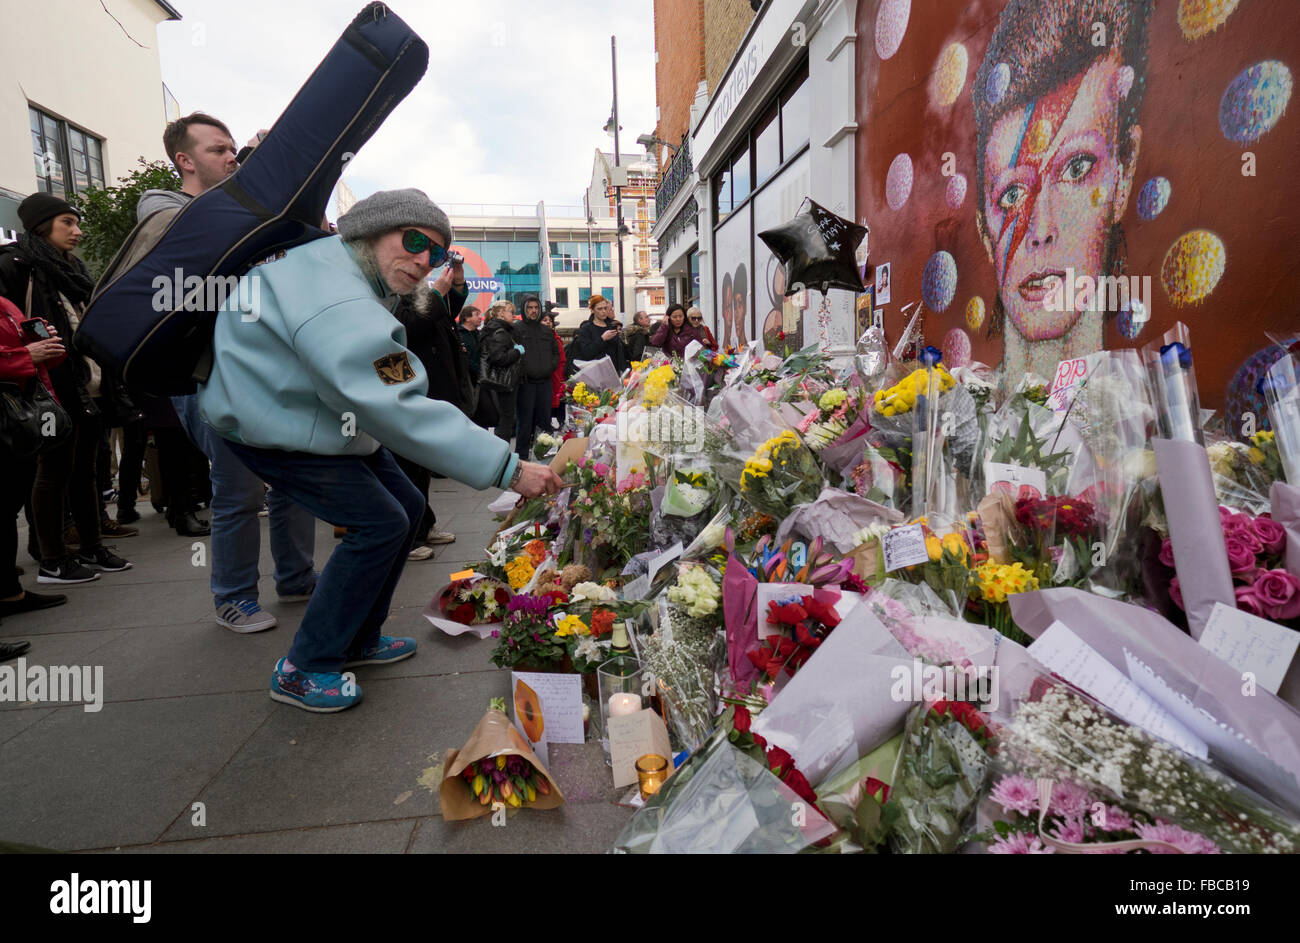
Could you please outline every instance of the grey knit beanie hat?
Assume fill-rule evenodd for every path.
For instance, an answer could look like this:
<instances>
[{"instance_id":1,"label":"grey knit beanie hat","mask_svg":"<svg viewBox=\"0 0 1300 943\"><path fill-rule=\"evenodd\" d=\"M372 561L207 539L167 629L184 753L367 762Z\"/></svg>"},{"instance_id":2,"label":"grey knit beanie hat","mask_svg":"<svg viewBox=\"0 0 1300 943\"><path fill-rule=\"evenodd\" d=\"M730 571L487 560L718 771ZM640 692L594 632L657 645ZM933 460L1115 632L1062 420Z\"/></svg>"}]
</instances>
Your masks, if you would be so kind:
<instances>
[{"instance_id":1,"label":"grey knit beanie hat","mask_svg":"<svg viewBox=\"0 0 1300 943\"><path fill-rule=\"evenodd\" d=\"M427 228L443 235L449 248L453 241L453 231L447 214L431 201L423 191L412 188L398 190L379 191L359 201L346 213L339 218L337 224L340 235L347 240L367 239L405 226L415 226Z\"/></svg>"}]
</instances>

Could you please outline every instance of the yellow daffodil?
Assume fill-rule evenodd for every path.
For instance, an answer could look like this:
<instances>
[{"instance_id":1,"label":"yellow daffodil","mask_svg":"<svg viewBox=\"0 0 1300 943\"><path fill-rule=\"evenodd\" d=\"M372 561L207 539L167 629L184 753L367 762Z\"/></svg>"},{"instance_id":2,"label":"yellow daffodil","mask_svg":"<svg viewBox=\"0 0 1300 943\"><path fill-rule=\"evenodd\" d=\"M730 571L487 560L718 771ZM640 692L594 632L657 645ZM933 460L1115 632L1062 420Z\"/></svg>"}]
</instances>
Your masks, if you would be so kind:
<instances>
[{"instance_id":1,"label":"yellow daffodil","mask_svg":"<svg viewBox=\"0 0 1300 943\"><path fill-rule=\"evenodd\" d=\"M573 635L590 635L590 629L577 615L567 615L557 621L555 634L557 638Z\"/></svg>"}]
</instances>

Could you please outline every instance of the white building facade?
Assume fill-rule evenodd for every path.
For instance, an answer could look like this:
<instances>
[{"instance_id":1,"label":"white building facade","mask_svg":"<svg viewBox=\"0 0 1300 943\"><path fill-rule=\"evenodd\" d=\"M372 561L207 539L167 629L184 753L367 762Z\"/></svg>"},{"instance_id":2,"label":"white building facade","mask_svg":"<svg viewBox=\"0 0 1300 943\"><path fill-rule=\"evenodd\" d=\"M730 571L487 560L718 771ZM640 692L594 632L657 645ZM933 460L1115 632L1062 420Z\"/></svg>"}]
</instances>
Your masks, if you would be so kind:
<instances>
[{"instance_id":1,"label":"white building facade","mask_svg":"<svg viewBox=\"0 0 1300 943\"><path fill-rule=\"evenodd\" d=\"M784 273L757 233L789 221L807 196L846 218L855 218L855 101L854 70L856 35L853 4L840 0L767 0L750 26L712 98L693 109L689 147L673 157L659 192L659 221L655 228L669 301L697 302L721 344L737 345L759 338L770 350L794 349L822 338L821 295L816 290L789 297L784 294ZM848 353L855 342L854 298L849 292L831 291L825 324L826 340L832 354Z\"/></svg>"}]
</instances>

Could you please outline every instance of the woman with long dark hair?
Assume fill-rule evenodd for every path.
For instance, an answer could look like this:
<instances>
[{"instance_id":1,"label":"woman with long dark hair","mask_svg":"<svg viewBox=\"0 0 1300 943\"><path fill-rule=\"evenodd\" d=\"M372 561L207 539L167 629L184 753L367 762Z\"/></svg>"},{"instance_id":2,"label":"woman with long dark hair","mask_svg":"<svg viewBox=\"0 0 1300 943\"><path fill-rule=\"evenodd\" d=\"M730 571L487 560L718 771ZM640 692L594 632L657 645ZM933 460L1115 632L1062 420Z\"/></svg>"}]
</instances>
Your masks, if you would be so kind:
<instances>
[{"instance_id":1,"label":"woman with long dark hair","mask_svg":"<svg viewBox=\"0 0 1300 943\"><path fill-rule=\"evenodd\" d=\"M119 572L132 565L101 544L101 517L96 465L101 426L98 396L109 394L111 383L94 361L68 349L66 358L49 371L53 391L72 420L73 433L68 440L39 453L32 496L33 515L41 559L38 583L80 583L98 579L101 571ZM0 257L0 292L28 318L39 318L52 326L61 338L72 338L95 284L83 262L72 253L81 239L80 213L62 198L39 192L20 203L19 215L24 227L16 248ZM64 540L64 500L70 508L79 536L80 552L71 554Z\"/></svg>"},{"instance_id":2,"label":"woman with long dark hair","mask_svg":"<svg viewBox=\"0 0 1300 943\"><path fill-rule=\"evenodd\" d=\"M664 353L670 356L684 356L685 350L692 341L703 341L699 333L688 323L684 306L677 302L669 307L664 321L659 326L651 340L651 344L662 349Z\"/></svg>"}]
</instances>

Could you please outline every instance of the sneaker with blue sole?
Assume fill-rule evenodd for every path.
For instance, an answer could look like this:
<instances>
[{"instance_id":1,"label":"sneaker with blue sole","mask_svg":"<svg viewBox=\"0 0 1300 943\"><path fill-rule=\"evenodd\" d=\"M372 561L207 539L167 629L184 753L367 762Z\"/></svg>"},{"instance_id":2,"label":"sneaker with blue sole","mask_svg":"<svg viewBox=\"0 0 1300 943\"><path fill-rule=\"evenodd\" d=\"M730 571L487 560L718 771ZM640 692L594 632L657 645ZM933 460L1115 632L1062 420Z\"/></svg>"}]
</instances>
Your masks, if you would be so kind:
<instances>
[{"instance_id":1,"label":"sneaker with blue sole","mask_svg":"<svg viewBox=\"0 0 1300 943\"><path fill-rule=\"evenodd\" d=\"M413 656L418 648L415 638L381 636L376 647L364 650L357 656L345 661L344 668L375 664L390 664L401 661Z\"/></svg>"},{"instance_id":2,"label":"sneaker with blue sole","mask_svg":"<svg viewBox=\"0 0 1300 943\"><path fill-rule=\"evenodd\" d=\"M277 662L271 679L270 696L272 700L293 705L310 712L321 713L339 712L355 705L361 700L362 692L351 672L310 672L299 669L289 672L283 670L285 658Z\"/></svg>"}]
</instances>

